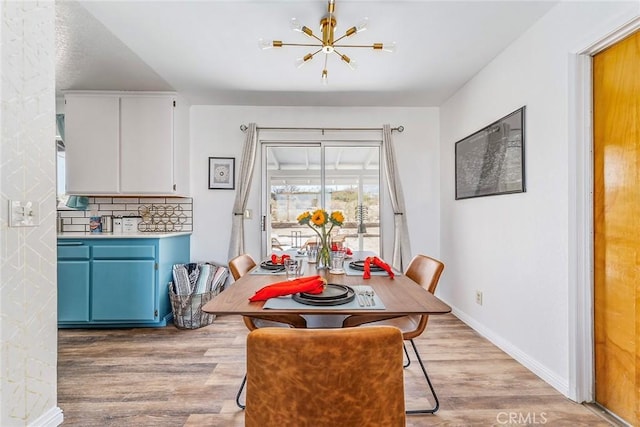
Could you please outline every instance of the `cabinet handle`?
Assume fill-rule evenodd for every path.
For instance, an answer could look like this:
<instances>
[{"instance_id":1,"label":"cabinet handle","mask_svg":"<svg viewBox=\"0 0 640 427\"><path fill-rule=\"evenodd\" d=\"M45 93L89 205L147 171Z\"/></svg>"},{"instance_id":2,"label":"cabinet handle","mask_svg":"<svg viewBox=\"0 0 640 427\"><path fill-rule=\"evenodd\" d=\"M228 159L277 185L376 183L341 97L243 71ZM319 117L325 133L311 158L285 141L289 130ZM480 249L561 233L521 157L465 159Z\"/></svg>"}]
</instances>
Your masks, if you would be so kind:
<instances>
[{"instance_id":1,"label":"cabinet handle","mask_svg":"<svg viewBox=\"0 0 640 427\"><path fill-rule=\"evenodd\" d=\"M57 245L60 246L80 246L85 244L83 242L75 241L77 242L71 241L72 242L62 241L58 241Z\"/></svg>"}]
</instances>

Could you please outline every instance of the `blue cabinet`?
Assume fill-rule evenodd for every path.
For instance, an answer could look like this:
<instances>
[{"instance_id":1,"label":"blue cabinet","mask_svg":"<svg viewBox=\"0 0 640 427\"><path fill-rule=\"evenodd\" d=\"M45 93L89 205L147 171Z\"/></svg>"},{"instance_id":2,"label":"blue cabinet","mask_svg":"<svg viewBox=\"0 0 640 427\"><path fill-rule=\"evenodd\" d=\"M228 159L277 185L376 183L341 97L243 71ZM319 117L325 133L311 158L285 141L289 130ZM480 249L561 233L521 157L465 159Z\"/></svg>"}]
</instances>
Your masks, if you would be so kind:
<instances>
[{"instance_id":1,"label":"blue cabinet","mask_svg":"<svg viewBox=\"0 0 640 427\"><path fill-rule=\"evenodd\" d=\"M58 266L57 270L58 280L58 317L59 321L71 322L89 322L89 286L90 274L89 247L79 242L73 242L76 244L68 245L60 245L58 248Z\"/></svg>"},{"instance_id":2,"label":"blue cabinet","mask_svg":"<svg viewBox=\"0 0 640 427\"><path fill-rule=\"evenodd\" d=\"M58 247L58 327L89 327L164 326L172 316L168 293L168 284L172 279L172 264L189 262L189 235L180 235L174 237L154 238L103 238L70 240L59 240Z\"/></svg>"},{"instance_id":3,"label":"blue cabinet","mask_svg":"<svg viewBox=\"0 0 640 427\"><path fill-rule=\"evenodd\" d=\"M93 260L91 304L92 308L92 319L98 321L154 321L158 315L156 304L155 286L155 260L127 260Z\"/></svg>"}]
</instances>

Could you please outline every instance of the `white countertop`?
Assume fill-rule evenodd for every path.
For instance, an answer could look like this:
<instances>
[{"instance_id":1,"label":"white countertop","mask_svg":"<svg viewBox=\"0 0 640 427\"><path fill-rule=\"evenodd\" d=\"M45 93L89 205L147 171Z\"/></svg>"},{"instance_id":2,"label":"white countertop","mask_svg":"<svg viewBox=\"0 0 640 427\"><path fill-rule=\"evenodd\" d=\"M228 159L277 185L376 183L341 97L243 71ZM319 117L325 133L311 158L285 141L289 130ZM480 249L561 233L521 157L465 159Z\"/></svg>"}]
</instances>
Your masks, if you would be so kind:
<instances>
[{"instance_id":1,"label":"white countertop","mask_svg":"<svg viewBox=\"0 0 640 427\"><path fill-rule=\"evenodd\" d=\"M101 233L79 232L65 232L56 234L58 239L114 239L112 238L126 239L161 238L166 238L187 235L191 235L193 232L150 232L126 233L113 234L115 233Z\"/></svg>"}]
</instances>

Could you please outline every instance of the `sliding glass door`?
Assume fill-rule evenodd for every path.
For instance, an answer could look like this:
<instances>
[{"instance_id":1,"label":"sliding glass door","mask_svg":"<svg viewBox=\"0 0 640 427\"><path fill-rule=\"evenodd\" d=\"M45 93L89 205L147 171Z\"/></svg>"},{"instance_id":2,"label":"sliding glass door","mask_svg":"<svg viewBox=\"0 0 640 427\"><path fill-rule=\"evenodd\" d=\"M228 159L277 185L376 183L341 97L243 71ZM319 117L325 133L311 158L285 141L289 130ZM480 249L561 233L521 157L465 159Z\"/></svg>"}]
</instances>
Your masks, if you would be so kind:
<instances>
[{"instance_id":1,"label":"sliding glass door","mask_svg":"<svg viewBox=\"0 0 640 427\"><path fill-rule=\"evenodd\" d=\"M380 254L380 143L356 143L316 142L312 143L275 143L263 144L263 245L264 255L274 250L284 250L304 247L307 242L316 240L312 230L297 223L296 218L302 212L323 208L329 212L336 210L342 211L345 217L345 224L339 229L334 231L334 239L339 240L353 250L366 250Z\"/></svg>"}]
</instances>

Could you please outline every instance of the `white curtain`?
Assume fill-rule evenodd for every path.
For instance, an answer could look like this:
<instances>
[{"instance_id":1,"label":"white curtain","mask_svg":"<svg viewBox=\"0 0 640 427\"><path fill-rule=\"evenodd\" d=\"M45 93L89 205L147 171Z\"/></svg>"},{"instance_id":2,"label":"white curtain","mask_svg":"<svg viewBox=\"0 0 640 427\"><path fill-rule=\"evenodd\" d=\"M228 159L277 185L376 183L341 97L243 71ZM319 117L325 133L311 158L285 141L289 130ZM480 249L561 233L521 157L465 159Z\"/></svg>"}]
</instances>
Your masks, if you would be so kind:
<instances>
[{"instance_id":1,"label":"white curtain","mask_svg":"<svg viewBox=\"0 0 640 427\"><path fill-rule=\"evenodd\" d=\"M244 244L244 214L250 190L257 150L256 123L249 123L246 135L241 162L240 173L238 180L238 187L236 194L232 215L232 226L229 253L229 260L241 254L245 253Z\"/></svg>"},{"instance_id":2,"label":"white curtain","mask_svg":"<svg viewBox=\"0 0 640 427\"><path fill-rule=\"evenodd\" d=\"M409 235L408 230L404 198L396 162L393 144L391 128L388 123L383 126L383 144L385 169L390 196L392 207L394 214L394 236L392 266L402 272L408 265L411 259Z\"/></svg>"}]
</instances>

